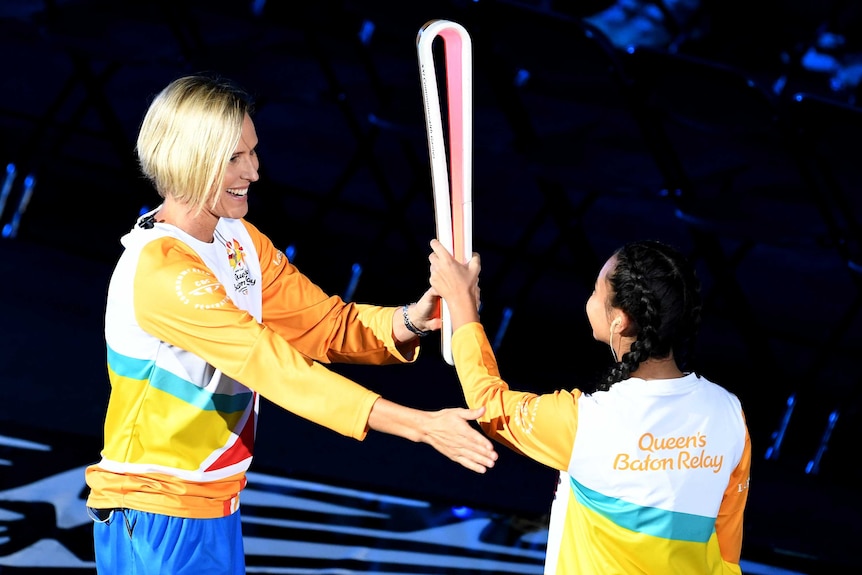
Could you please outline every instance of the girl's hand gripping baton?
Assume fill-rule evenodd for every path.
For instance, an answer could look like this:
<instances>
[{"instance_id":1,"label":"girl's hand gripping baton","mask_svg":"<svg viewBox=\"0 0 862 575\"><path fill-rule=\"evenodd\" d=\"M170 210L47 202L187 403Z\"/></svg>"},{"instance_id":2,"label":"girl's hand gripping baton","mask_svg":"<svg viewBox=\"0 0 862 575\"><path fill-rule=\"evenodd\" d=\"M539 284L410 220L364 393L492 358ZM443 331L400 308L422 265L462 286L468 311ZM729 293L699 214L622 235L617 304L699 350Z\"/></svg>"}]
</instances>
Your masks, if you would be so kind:
<instances>
[{"instance_id":1,"label":"girl's hand gripping baton","mask_svg":"<svg viewBox=\"0 0 862 575\"><path fill-rule=\"evenodd\" d=\"M472 257L472 50L470 36L461 24L445 20L431 20L420 29L416 40L425 113L436 220L437 238L458 261L465 263ZM449 160L451 172L447 169L447 150L441 116L440 99L432 46L438 35L443 41L445 60L448 110ZM441 334L443 359L454 366L451 347L452 327L446 302L442 301L441 312L442 325Z\"/></svg>"}]
</instances>

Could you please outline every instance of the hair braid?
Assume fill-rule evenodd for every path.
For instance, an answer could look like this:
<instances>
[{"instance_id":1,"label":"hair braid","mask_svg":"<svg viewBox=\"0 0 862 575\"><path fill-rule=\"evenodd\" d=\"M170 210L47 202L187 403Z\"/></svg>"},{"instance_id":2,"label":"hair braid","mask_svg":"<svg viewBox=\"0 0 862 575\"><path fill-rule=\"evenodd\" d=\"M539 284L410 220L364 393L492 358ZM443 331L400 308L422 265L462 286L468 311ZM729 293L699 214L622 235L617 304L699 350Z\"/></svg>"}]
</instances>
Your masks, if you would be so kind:
<instances>
[{"instance_id":1,"label":"hair braid","mask_svg":"<svg viewBox=\"0 0 862 575\"><path fill-rule=\"evenodd\" d=\"M627 378L645 361L652 358L666 358L672 353L681 369L686 366L691 354L700 320L700 286L693 269L681 253L667 245L654 241L628 243L614 253L615 265L608 277L611 287L610 305L625 312L630 319L630 325L624 335L636 337L630 348L608 371L598 386L599 391L609 389L613 384Z\"/></svg>"}]
</instances>

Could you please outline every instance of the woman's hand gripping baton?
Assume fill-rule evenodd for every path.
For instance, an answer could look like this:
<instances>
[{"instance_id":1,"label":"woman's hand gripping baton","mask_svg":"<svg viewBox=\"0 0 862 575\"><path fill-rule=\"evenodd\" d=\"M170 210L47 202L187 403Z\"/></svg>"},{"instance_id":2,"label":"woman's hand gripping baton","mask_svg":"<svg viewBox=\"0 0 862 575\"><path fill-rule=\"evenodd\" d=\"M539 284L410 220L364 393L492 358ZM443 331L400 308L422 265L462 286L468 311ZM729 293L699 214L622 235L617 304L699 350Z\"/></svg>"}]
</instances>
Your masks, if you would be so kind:
<instances>
[{"instance_id":1,"label":"woman's hand gripping baton","mask_svg":"<svg viewBox=\"0 0 862 575\"><path fill-rule=\"evenodd\" d=\"M470 36L462 25L446 20L431 20L420 29L416 40L427 130L437 233L437 238L457 260L466 263L472 256L472 48ZM445 60L448 110L449 160L451 172L447 169L447 150L441 116L440 99L432 46L438 35L443 41ZM442 326L441 331L443 359L454 366L451 347L452 327L446 302L442 301L441 312Z\"/></svg>"}]
</instances>

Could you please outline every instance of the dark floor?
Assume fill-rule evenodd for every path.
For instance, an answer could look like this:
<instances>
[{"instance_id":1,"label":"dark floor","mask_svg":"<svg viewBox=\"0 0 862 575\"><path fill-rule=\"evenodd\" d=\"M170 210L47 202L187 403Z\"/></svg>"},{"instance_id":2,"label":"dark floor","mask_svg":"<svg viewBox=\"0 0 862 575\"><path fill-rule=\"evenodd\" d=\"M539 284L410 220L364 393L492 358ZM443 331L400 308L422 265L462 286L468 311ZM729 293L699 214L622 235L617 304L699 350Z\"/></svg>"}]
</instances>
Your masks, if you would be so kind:
<instances>
[{"instance_id":1,"label":"dark floor","mask_svg":"<svg viewBox=\"0 0 862 575\"><path fill-rule=\"evenodd\" d=\"M230 2L7 1L0 3L0 47L7 56L0 84L0 161L17 169L0 222L18 233L1 240L8 271L0 290L8 304L0 344L0 419L6 435L41 433L89 442L93 453L78 449L69 469L95 460L107 390L101 332L103 293L122 235L142 207L158 201L135 171L132 152L136 127L152 95L179 74L213 69L240 81L257 96L262 178L252 191L252 219L281 247L295 249L294 263L330 292L346 293L356 263L361 271L353 299L393 305L419 297L427 278L427 241L436 234L415 42L419 27L435 17L465 23L474 47L474 248L482 254L483 322L496 337L502 374L516 387L545 391L561 387L587 386L609 357L591 338L582 310L597 271L612 249L630 238L655 237L680 245L697 260L707 300L696 369L740 395L746 410L756 455L747 523L746 559L811 573L852 571L861 564L852 546L861 534L853 438L858 437L860 290L852 203L858 194L859 114L852 94L829 92L827 79L804 73L793 61L817 12L804 2L788 3L768 35L718 12L708 35L683 45L679 53L612 50L569 16L532 10L551 2L405 2L326 0L295 6ZM490 474L476 477L419 445L377 436L355 444L265 404L256 463L266 473L494 511L502 516L541 522L550 502L554 473L508 452ZM418 364L375 370L338 368L396 401L429 408L462 403L455 376L432 340ZM33 195L17 225L14 217L29 174L34 177ZM26 474L31 480L64 470L53 464ZM4 472L3 488L25 485Z\"/></svg>"}]
</instances>

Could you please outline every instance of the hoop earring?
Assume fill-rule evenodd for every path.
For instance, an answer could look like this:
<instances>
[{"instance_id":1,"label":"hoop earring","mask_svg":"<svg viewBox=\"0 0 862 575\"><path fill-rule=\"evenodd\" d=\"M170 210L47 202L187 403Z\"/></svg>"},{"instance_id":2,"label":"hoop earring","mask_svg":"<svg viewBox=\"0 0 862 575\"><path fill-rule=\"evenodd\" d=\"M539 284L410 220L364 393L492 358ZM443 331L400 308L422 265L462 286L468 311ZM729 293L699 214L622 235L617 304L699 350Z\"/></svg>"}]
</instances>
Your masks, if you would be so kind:
<instances>
[{"instance_id":1,"label":"hoop earring","mask_svg":"<svg viewBox=\"0 0 862 575\"><path fill-rule=\"evenodd\" d=\"M620 317L617 317L610 325L609 341L608 343L615 363L619 363L619 359L616 351L613 345L614 328L619 325L622 321ZM620 342L622 336L620 334Z\"/></svg>"}]
</instances>

